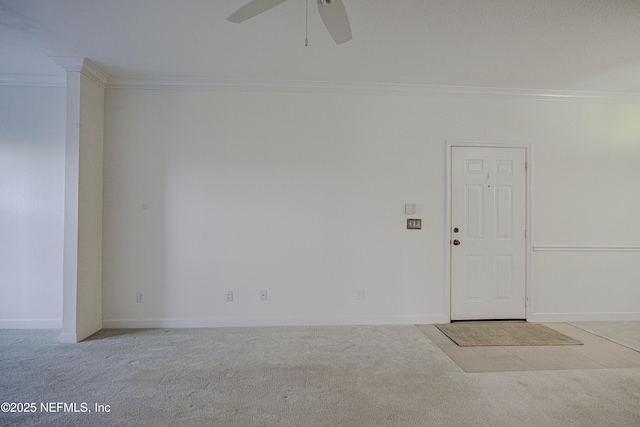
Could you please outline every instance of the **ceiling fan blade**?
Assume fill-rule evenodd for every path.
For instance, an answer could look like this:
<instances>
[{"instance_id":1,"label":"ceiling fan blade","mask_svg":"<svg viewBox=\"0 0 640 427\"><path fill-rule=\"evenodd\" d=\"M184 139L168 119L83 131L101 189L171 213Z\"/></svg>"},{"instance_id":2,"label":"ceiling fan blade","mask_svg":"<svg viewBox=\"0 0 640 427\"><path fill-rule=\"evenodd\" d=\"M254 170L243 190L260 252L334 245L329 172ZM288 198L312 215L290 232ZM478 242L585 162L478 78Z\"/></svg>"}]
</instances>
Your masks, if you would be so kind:
<instances>
[{"instance_id":1,"label":"ceiling fan blade","mask_svg":"<svg viewBox=\"0 0 640 427\"><path fill-rule=\"evenodd\" d=\"M228 21L235 23L240 23L245 21L270 9L282 3L287 0L252 0L227 18Z\"/></svg>"},{"instance_id":2,"label":"ceiling fan blade","mask_svg":"<svg viewBox=\"0 0 640 427\"><path fill-rule=\"evenodd\" d=\"M329 33L337 44L342 44L352 39L352 35L347 13L342 0L325 1L317 0L318 9L323 22Z\"/></svg>"}]
</instances>

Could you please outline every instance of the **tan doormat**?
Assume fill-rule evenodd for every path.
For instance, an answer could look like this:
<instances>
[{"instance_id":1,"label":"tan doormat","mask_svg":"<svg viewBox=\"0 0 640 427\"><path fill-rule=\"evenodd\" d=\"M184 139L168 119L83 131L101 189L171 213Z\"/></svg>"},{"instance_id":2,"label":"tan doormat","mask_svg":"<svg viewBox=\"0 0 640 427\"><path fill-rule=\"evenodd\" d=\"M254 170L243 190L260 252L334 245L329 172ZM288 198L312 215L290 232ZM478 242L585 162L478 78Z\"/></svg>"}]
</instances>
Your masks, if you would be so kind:
<instances>
[{"instance_id":1,"label":"tan doormat","mask_svg":"<svg viewBox=\"0 0 640 427\"><path fill-rule=\"evenodd\" d=\"M545 346L568 345L582 345L582 343L561 333L540 324L523 321L471 321L467 322L455 322L448 324L434 325L459 346L463 347L480 346Z\"/></svg>"}]
</instances>

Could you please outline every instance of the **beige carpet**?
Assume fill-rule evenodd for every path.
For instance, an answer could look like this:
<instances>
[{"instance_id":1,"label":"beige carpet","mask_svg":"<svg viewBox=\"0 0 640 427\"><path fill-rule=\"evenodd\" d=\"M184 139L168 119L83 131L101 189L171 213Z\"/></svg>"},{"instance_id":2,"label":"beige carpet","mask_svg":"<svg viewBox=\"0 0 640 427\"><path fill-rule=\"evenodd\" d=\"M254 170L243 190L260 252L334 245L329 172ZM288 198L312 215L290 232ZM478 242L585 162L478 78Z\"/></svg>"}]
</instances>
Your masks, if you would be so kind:
<instances>
[{"instance_id":1,"label":"beige carpet","mask_svg":"<svg viewBox=\"0 0 640 427\"><path fill-rule=\"evenodd\" d=\"M454 322L449 324L435 325L440 330L459 346L463 347L478 346L542 346L565 345L581 345L582 343L561 333L540 324L530 323L523 321L472 321L468 322Z\"/></svg>"},{"instance_id":2,"label":"beige carpet","mask_svg":"<svg viewBox=\"0 0 640 427\"><path fill-rule=\"evenodd\" d=\"M149 426L222 427L355 427L476 426L529 427L640 426L640 368L596 369L565 368L553 371L465 373L416 327L405 325L383 326L342 326L182 329L105 330L78 344L58 344L59 331L0 330L0 402L36 403L36 412L0 412L0 426L23 427ZM88 403L92 413L42 411L41 403ZM111 407L109 413L93 411L95 403ZM530 350L571 350L575 348L534 348ZM462 350L493 350L489 346Z\"/></svg>"}]
</instances>

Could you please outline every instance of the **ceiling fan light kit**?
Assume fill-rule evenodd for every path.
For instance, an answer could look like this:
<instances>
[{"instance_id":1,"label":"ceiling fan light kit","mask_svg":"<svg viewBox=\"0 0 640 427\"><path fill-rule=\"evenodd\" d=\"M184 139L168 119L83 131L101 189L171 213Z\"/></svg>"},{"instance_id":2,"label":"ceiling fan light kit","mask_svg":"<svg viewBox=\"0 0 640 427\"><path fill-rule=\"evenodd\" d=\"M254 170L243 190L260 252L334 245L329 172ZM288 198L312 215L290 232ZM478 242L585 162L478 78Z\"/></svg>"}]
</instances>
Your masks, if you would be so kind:
<instances>
[{"instance_id":1,"label":"ceiling fan light kit","mask_svg":"<svg viewBox=\"0 0 640 427\"><path fill-rule=\"evenodd\" d=\"M347 42L352 39L352 34L346 10L342 0L316 0L320 16L327 30L337 44L342 44ZM287 0L252 0L227 18L229 22L237 23L241 23L260 14L269 10L286 1ZM307 43L307 38L304 42Z\"/></svg>"}]
</instances>

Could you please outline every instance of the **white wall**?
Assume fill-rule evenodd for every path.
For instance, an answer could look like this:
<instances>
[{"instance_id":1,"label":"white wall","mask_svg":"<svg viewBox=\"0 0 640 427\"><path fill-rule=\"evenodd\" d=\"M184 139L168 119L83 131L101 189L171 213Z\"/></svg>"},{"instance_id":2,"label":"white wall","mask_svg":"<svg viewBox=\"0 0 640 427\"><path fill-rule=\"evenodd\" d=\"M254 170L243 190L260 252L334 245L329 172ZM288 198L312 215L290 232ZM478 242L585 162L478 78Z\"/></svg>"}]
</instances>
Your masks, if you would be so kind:
<instances>
[{"instance_id":1,"label":"white wall","mask_svg":"<svg viewBox=\"0 0 640 427\"><path fill-rule=\"evenodd\" d=\"M535 156L535 206L534 297L536 302L533 320L542 321L573 320L618 320L638 319L640 310L640 229L637 219L640 215L640 106L572 104L570 108L571 114L560 114L548 120L549 137L537 145Z\"/></svg>"},{"instance_id":2,"label":"white wall","mask_svg":"<svg viewBox=\"0 0 640 427\"><path fill-rule=\"evenodd\" d=\"M636 220L640 213L640 119L640 105L504 99L361 94L108 89L106 96L104 194L103 317L105 326L185 326L445 322L445 140L528 143L532 146L533 244L543 249L533 251L532 281L529 285L530 319L576 318L640 318L640 230ZM415 203L424 228L420 231L405 230L404 203ZM552 252L543 250L551 246L585 246L597 252ZM599 256L600 246L626 246L633 248ZM234 291L234 302L224 302L223 291ZM268 301L259 301L258 291L268 289ZM364 288L365 300L355 301L355 293ZM136 292L144 292L145 303L136 303Z\"/></svg>"},{"instance_id":3,"label":"white wall","mask_svg":"<svg viewBox=\"0 0 640 427\"><path fill-rule=\"evenodd\" d=\"M65 88L39 87L0 86L0 328L60 328L62 323L62 281L64 174L65 115Z\"/></svg>"},{"instance_id":4,"label":"white wall","mask_svg":"<svg viewBox=\"0 0 640 427\"><path fill-rule=\"evenodd\" d=\"M101 304L98 287L87 292L78 308L88 318L99 320L101 305L106 326L192 326L341 323L401 323L446 321L444 301L445 140L530 143L533 148L533 258L529 316L530 320L640 319L640 228L636 225L640 210L640 106L625 104L363 94L133 90L109 89L106 100L104 243L104 272L89 266L84 273L103 279ZM0 327L60 328L62 313L62 279L65 112L65 88L1 86L0 99ZM406 231L403 203L416 203L424 225L421 231ZM99 201L99 183L86 181L85 194ZM100 166L100 160L82 164L90 177ZM226 304L221 293L233 289L236 301ZM257 300L261 288L269 290L268 302ZM145 292L145 304L134 303L137 291ZM355 292L364 288L365 301L355 301ZM86 230L96 229L94 215ZM82 325L96 329L94 321Z\"/></svg>"}]
</instances>

